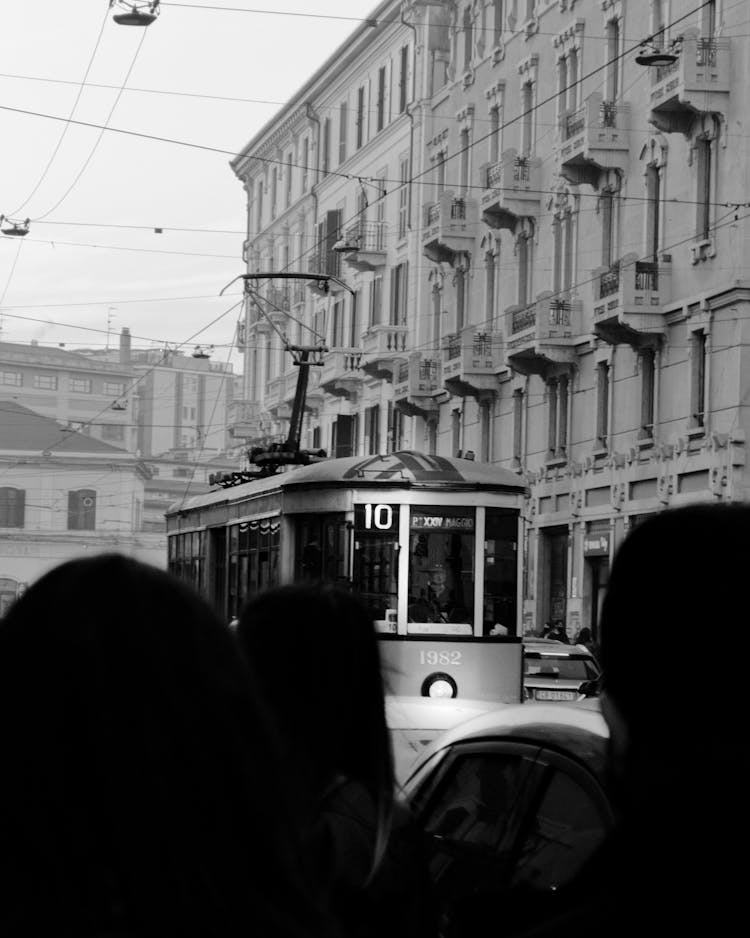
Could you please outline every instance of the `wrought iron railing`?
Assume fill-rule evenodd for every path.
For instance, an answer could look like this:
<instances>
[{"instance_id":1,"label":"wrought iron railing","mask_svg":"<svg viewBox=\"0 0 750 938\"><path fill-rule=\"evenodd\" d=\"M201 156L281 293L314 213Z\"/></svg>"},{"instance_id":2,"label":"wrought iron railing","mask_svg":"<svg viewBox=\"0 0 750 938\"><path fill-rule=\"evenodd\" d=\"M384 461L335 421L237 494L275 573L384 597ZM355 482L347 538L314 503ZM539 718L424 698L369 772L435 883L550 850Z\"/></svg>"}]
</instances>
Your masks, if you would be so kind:
<instances>
[{"instance_id":1,"label":"wrought iron railing","mask_svg":"<svg viewBox=\"0 0 750 938\"><path fill-rule=\"evenodd\" d=\"M401 362L398 368L397 375L397 382L400 383L406 382L408 380L409 372L409 362Z\"/></svg>"},{"instance_id":2,"label":"wrought iron railing","mask_svg":"<svg viewBox=\"0 0 750 938\"><path fill-rule=\"evenodd\" d=\"M586 120L585 113L585 109L581 108L571 114L567 114L565 121L565 134L567 140L579 133L584 129Z\"/></svg>"},{"instance_id":3,"label":"wrought iron railing","mask_svg":"<svg viewBox=\"0 0 750 938\"><path fill-rule=\"evenodd\" d=\"M512 311L511 326L513 334L534 326L536 322L536 304L532 304L525 307Z\"/></svg>"},{"instance_id":4,"label":"wrought iron railing","mask_svg":"<svg viewBox=\"0 0 750 938\"><path fill-rule=\"evenodd\" d=\"M473 337L472 352L474 356L486 356L491 354L492 344L489 334L485 332L476 332Z\"/></svg>"},{"instance_id":5,"label":"wrought iron railing","mask_svg":"<svg viewBox=\"0 0 750 938\"><path fill-rule=\"evenodd\" d=\"M600 123L602 127L611 128L616 128L617 114L617 104L613 101L601 101L599 112L600 114Z\"/></svg>"},{"instance_id":6,"label":"wrought iron railing","mask_svg":"<svg viewBox=\"0 0 750 938\"><path fill-rule=\"evenodd\" d=\"M461 337L460 333L455 333L447 336L445 341L446 357L448 361L449 361L459 358L461 354Z\"/></svg>"},{"instance_id":7,"label":"wrought iron railing","mask_svg":"<svg viewBox=\"0 0 750 938\"><path fill-rule=\"evenodd\" d=\"M420 381L433 382L437 381L438 367L438 362L434 359L422 359L419 363L419 368L418 375Z\"/></svg>"},{"instance_id":8,"label":"wrought iron railing","mask_svg":"<svg viewBox=\"0 0 750 938\"><path fill-rule=\"evenodd\" d=\"M500 187L502 180L503 171L502 167L502 163L498 162L488 165L486 173L486 188L490 189Z\"/></svg>"},{"instance_id":9,"label":"wrought iron railing","mask_svg":"<svg viewBox=\"0 0 750 938\"><path fill-rule=\"evenodd\" d=\"M440 217L440 203L435 203L427 206L426 218L426 222L428 226L432 225L438 222Z\"/></svg>"},{"instance_id":10,"label":"wrought iron railing","mask_svg":"<svg viewBox=\"0 0 750 938\"><path fill-rule=\"evenodd\" d=\"M571 303L566 300L553 298L550 302L549 315L549 322L550 326L562 326L569 327L571 323Z\"/></svg>"},{"instance_id":11,"label":"wrought iron railing","mask_svg":"<svg viewBox=\"0 0 750 938\"><path fill-rule=\"evenodd\" d=\"M462 199L454 199L451 204L450 216L451 220L466 220L466 202Z\"/></svg>"},{"instance_id":12,"label":"wrought iron railing","mask_svg":"<svg viewBox=\"0 0 750 938\"><path fill-rule=\"evenodd\" d=\"M513 178L514 182L528 182L530 179L530 165L529 160L525 157L515 157L513 165Z\"/></svg>"},{"instance_id":13,"label":"wrought iron railing","mask_svg":"<svg viewBox=\"0 0 750 938\"><path fill-rule=\"evenodd\" d=\"M619 264L615 264L606 271L600 275L599 290L600 297L604 297L612 295L619 290L620 280L620 269Z\"/></svg>"},{"instance_id":14,"label":"wrought iron railing","mask_svg":"<svg viewBox=\"0 0 750 938\"><path fill-rule=\"evenodd\" d=\"M700 67L708 67L715 68L717 63L717 52L719 47L719 43L716 39L710 38L701 38L697 40L696 49L696 65Z\"/></svg>"}]
</instances>

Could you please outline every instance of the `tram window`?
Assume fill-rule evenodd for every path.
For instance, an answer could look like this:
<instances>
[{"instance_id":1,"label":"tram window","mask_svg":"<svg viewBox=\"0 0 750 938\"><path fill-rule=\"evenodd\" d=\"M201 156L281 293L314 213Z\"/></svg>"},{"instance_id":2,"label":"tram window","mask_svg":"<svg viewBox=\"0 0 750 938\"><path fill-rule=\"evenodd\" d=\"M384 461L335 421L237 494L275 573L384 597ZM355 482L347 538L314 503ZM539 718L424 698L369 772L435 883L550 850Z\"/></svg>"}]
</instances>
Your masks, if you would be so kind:
<instances>
[{"instance_id":1,"label":"tram window","mask_svg":"<svg viewBox=\"0 0 750 938\"><path fill-rule=\"evenodd\" d=\"M488 509L486 513L485 532L483 634L505 634L512 635L516 634L517 610L516 601L517 591L517 513L509 511Z\"/></svg>"},{"instance_id":2,"label":"tram window","mask_svg":"<svg viewBox=\"0 0 750 938\"><path fill-rule=\"evenodd\" d=\"M397 608L397 543L392 536L375 533L358 533L355 543L353 580L360 598L370 609L375 620L383 630L389 630L396 625L389 616L389 609L393 613Z\"/></svg>"},{"instance_id":3,"label":"tram window","mask_svg":"<svg viewBox=\"0 0 750 938\"><path fill-rule=\"evenodd\" d=\"M334 582L348 581L348 532L344 516L340 514L311 515L297 516L295 528L295 579Z\"/></svg>"},{"instance_id":4,"label":"tram window","mask_svg":"<svg viewBox=\"0 0 750 938\"><path fill-rule=\"evenodd\" d=\"M434 506L421 506L412 510L409 552L409 570L408 631L414 633L473 634L474 610L474 563L475 517L473 508Z\"/></svg>"}]
</instances>

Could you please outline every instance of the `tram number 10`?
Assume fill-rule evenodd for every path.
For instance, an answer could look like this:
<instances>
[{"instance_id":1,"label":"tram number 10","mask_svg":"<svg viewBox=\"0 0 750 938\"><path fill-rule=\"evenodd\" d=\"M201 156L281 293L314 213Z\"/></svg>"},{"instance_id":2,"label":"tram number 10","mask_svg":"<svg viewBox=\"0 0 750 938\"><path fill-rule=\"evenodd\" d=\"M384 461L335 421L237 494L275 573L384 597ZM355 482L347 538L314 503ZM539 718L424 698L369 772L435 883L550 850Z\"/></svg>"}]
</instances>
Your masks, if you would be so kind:
<instances>
[{"instance_id":1,"label":"tram number 10","mask_svg":"<svg viewBox=\"0 0 750 938\"><path fill-rule=\"evenodd\" d=\"M355 527L360 530L372 532L386 532L390 533L398 530L399 507L394 505L365 503L361 505L355 505Z\"/></svg>"}]
</instances>

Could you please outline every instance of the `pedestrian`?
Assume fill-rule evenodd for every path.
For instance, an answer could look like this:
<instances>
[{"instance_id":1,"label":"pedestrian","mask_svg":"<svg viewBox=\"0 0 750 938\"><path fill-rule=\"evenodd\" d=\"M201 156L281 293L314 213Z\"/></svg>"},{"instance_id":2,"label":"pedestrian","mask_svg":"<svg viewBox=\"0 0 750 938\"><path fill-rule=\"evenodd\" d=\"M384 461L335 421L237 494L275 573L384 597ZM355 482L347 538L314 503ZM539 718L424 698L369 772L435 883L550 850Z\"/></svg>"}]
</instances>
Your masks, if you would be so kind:
<instances>
[{"instance_id":1,"label":"pedestrian","mask_svg":"<svg viewBox=\"0 0 750 938\"><path fill-rule=\"evenodd\" d=\"M750 565L750 507L742 505L699 505L662 512L635 528L616 554L602 610L600 640L604 682L602 709L610 729L609 768L611 793L618 815L615 831L571 885L557 891L543 925L523 933L532 938L579 938L731 933L745 916L744 865L736 852L746 833L747 703L743 680L728 679L720 664L722 648L710 632L743 623L747 616L746 576ZM690 680L699 664L710 689L701 694ZM647 663L652 657L668 664L651 672ZM633 639L634 627L648 644Z\"/></svg>"},{"instance_id":2,"label":"pedestrian","mask_svg":"<svg viewBox=\"0 0 750 938\"><path fill-rule=\"evenodd\" d=\"M33 584L0 622L0 903L0 933L6 938L49 935L58 938L205 938L321 936L327 931L304 888L294 851L278 747L232 633L196 593L166 573L120 555L104 555L63 563Z\"/></svg>"},{"instance_id":3,"label":"pedestrian","mask_svg":"<svg viewBox=\"0 0 750 938\"><path fill-rule=\"evenodd\" d=\"M250 601L241 613L238 634L257 683L262 690L288 754L288 772L300 783L299 838L311 888L335 917L346 938L432 938L434 932L426 866L421 838L406 807L396 797L390 739L385 719L384 693L378 646L372 616L354 595L328 585L299 585L274 588Z\"/></svg>"}]
</instances>

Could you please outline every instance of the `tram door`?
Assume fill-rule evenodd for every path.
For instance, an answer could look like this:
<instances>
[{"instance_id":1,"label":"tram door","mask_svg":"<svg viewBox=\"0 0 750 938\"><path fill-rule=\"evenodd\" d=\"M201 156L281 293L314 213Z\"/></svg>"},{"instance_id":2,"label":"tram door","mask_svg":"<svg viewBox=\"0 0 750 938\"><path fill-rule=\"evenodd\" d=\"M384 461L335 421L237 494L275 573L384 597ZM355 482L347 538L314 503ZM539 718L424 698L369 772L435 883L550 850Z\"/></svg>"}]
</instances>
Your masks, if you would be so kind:
<instances>
[{"instance_id":1,"label":"tram door","mask_svg":"<svg viewBox=\"0 0 750 938\"><path fill-rule=\"evenodd\" d=\"M222 615L226 615L226 540L227 536L226 527L209 528L209 561L207 565L209 580L208 586L210 599L214 606Z\"/></svg>"}]
</instances>

